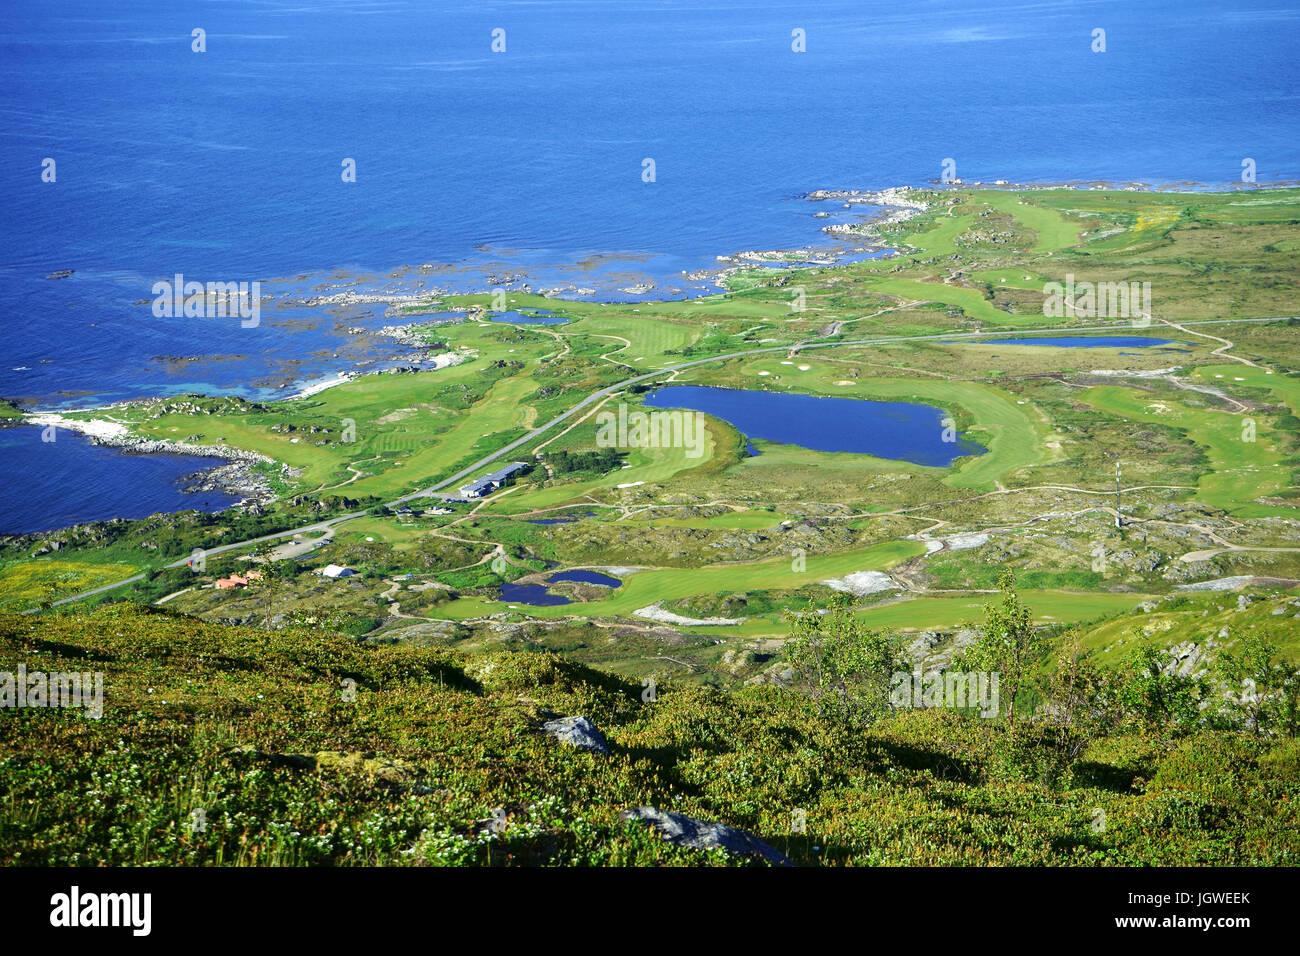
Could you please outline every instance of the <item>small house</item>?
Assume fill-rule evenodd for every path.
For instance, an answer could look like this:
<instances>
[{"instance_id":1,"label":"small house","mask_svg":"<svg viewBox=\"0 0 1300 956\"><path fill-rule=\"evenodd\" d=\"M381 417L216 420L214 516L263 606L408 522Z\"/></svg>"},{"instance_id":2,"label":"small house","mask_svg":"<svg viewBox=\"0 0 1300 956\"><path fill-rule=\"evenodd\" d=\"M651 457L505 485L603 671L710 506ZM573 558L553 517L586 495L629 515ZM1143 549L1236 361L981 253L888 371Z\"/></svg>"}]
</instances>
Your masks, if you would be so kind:
<instances>
[{"instance_id":1,"label":"small house","mask_svg":"<svg viewBox=\"0 0 1300 956\"><path fill-rule=\"evenodd\" d=\"M246 574L236 574L226 578L218 578L215 585L218 589L227 590L235 589L245 587L252 581L260 579L263 574L259 571L251 571Z\"/></svg>"}]
</instances>

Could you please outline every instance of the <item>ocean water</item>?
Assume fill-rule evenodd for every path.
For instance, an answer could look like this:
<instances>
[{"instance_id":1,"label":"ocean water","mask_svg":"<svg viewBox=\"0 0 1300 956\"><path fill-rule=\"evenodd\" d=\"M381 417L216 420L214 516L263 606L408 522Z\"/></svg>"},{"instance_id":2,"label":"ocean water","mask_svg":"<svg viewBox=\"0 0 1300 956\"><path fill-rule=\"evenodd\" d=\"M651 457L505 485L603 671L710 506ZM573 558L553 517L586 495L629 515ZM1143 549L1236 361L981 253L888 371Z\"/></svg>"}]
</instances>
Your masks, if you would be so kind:
<instances>
[{"instance_id":1,"label":"ocean water","mask_svg":"<svg viewBox=\"0 0 1300 956\"><path fill-rule=\"evenodd\" d=\"M41 441L42 429L34 427L0 428L0 487L5 488L0 515L0 534L52 530L107 517L140 518L156 513L192 509L219 511L239 500L221 492L185 492L186 479L224 462L218 459L191 456L126 454L110 447L95 445L77 434L60 429L54 442ZM67 476L55 481L45 481L43 476L65 472Z\"/></svg>"},{"instance_id":2,"label":"ocean water","mask_svg":"<svg viewBox=\"0 0 1300 956\"><path fill-rule=\"evenodd\" d=\"M8 0L0 44L0 297L6 321L0 395L44 408L89 406L126 398L195 391L273 398L344 369L403 361L400 349L368 333L385 324L382 306L305 306L304 298L340 291L481 290L501 282L633 297L622 290L652 281L655 295L695 295L708 285L682 277L739 251L826 244L807 190L929 183L950 157L964 180L1236 183L1245 157L1255 159L1260 182L1300 179L1299 6L1278 0L1078 3L1023 0L921 0L906 5L837 0L808 5L760 0L664 0L649 7L614 0L448 3L425 0L263 0L217 4L164 0ZM265 302L255 329L229 319L156 318L150 309L154 283L180 273L191 281L261 281ZM80 487L88 502L119 479L111 469L88 484L72 459L29 474L29 481ZM3 496L0 526L10 525L21 487ZM1093 28L1106 30L1106 53L1091 52ZM193 29L206 30L206 53L191 51ZM804 30L807 52L791 51L793 30ZM55 160L56 182L42 182L44 159ZM343 161L355 160L356 182L342 182ZM505 30L505 53L490 49L496 28ZM643 182L643 160L654 160L655 182Z\"/></svg>"}]
</instances>

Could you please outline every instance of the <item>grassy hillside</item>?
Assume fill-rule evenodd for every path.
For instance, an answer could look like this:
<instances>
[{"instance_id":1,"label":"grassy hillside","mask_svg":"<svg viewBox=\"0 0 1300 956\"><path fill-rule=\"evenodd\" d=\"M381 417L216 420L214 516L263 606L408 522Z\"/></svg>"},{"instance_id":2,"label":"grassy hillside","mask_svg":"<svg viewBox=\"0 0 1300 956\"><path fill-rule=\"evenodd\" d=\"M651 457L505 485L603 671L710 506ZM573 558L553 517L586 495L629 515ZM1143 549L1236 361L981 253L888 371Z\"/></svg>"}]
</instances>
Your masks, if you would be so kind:
<instances>
[{"instance_id":1,"label":"grassy hillside","mask_svg":"<svg viewBox=\"0 0 1300 956\"><path fill-rule=\"evenodd\" d=\"M710 851L673 848L639 824L618 822L619 811L646 804L748 829L802 865L1294 864L1300 861L1300 742L1223 731L1119 733L1097 737L1058 775L1043 771L1047 735L1009 747L1005 724L949 711L900 711L864 729L823 713L809 696L793 690L753 686L730 694L704 687L662 685L645 701L642 685L540 652L490 652L469 657L443 647L362 643L313 627L271 631L225 626L124 604L84 613L0 617L0 661L45 670L103 671L105 696L102 720L58 709L8 710L0 716L0 857L3 864L696 865L746 862ZM610 740L607 757L576 749L538 732L549 716L587 716Z\"/></svg>"}]
</instances>

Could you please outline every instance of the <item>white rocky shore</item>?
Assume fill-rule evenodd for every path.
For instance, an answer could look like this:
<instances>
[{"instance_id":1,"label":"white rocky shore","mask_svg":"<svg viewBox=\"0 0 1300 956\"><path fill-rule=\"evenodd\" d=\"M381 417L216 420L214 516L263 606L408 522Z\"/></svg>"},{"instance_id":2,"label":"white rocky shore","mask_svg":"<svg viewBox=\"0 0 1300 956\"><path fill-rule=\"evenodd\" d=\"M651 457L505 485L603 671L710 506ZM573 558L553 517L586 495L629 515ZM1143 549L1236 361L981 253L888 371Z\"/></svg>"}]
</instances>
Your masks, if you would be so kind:
<instances>
[{"instance_id":1,"label":"white rocky shore","mask_svg":"<svg viewBox=\"0 0 1300 956\"><path fill-rule=\"evenodd\" d=\"M878 231L881 227L905 221L928 209L929 203L913 197L911 187L903 186L878 191L840 190L816 190L808 194L809 201L837 201L850 205L866 205L894 210L866 221L852 224L833 224L823 228L824 233L841 239L879 241Z\"/></svg>"},{"instance_id":2,"label":"white rocky shore","mask_svg":"<svg viewBox=\"0 0 1300 956\"><path fill-rule=\"evenodd\" d=\"M929 204L912 196L912 186L900 186L877 191L849 190L827 190L821 189L810 192L806 197L812 201L823 201L832 200L846 203L910 209L919 212L929 209Z\"/></svg>"},{"instance_id":3,"label":"white rocky shore","mask_svg":"<svg viewBox=\"0 0 1300 956\"><path fill-rule=\"evenodd\" d=\"M307 385L299 391L286 397L286 399L296 399L306 398L347 382L358 376L355 372L342 372L330 378Z\"/></svg>"},{"instance_id":4,"label":"white rocky shore","mask_svg":"<svg viewBox=\"0 0 1300 956\"><path fill-rule=\"evenodd\" d=\"M437 306L441 297L448 294L446 290L436 289L412 293L377 293L359 292L350 290L311 297L304 299L291 301L286 304L297 307L347 306L377 304L391 306Z\"/></svg>"},{"instance_id":5,"label":"white rocky shore","mask_svg":"<svg viewBox=\"0 0 1300 956\"><path fill-rule=\"evenodd\" d=\"M780 264L785 263L795 264L808 263L819 265L831 265L838 261L839 255L832 250L804 247L799 249L783 250L748 250L729 256L716 256L718 262L743 262Z\"/></svg>"},{"instance_id":6,"label":"white rocky shore","mask_svg":"<svg viewBox=\"0 0 1300 956\"><path fill-rule=\"evenodd\" d=\"M24 422L29 425L45 428L52 426L57 429L64 429L85 435L98 443L109 443L115 440L129 438L129 429L125 424L105 419L80 420L67 418L55 413L31 413L24 416Z\"/></svg>"}]
</instances>

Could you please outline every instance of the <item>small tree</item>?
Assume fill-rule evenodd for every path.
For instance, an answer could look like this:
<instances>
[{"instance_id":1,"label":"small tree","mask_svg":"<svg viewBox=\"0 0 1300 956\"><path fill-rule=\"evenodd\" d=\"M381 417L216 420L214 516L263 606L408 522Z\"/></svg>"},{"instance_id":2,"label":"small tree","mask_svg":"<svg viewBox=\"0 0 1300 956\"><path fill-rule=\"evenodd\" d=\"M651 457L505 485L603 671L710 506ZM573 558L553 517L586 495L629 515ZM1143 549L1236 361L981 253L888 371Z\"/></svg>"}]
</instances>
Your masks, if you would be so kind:
<instances>
[{"instance_id":1,"label":"small tree","mask_svg":"<svg viewBox=\"0 0 1300 956\"><path fill-rule=\"evenodd\" d=\"M1233 646L1220 652L1212 667L1213 674L1233 688L1241 688L1232 699L1242 710L1246 724L1253 733L1260 734L1276 723L1282 725L1284 731L1294 735L1296 703L1300 675L1279 660L1280 646L1270 633L1248 632L1237 638Z\"/></svg>"},{"instance_id":2,"label":"small tree","mask_svg":"<svg viewBox=\"0 0 1300 956\"><path fill-rule=\"evenodd\" d=\"M1030 610L1023 603L1016 592L1013 571L1003 570L998 583L1002 596L1000 605L985 605L985 622L980 631L980 637L961 654L962 666L968 669L999 673L1001 682L1007 689L1008 704L1006 710L1009 727L1015 728L1015 705L1017 694L1031 677L1049 643L1034 627Z\"/></svg>"},{"instance_id":3,"label":"small tree","mask_svg":"<svg viewBox=\"0 0 1300 956\"><path fill-rule=\"evenodd\" d=\"M837 595L823 613L814 610L786 614L793 630L784 648L787 659L806 681L823 714L833 714L842 718L862 722L870 721L887 709L891 677L895 672L910 670L905 656L887 635L865 627L855 614L855 603L845 595Z\"/></svg>"},{"instance_id":4,"label":"small tree","mask_svg":"<svg viewBox=\"0 0 1300 956\"><path fill-rule=\"evenodd\" d=\"M1200 719L1200 705L1206 693L1205 683L1195 676L1178 674L1169 655L1149 646L1133 650L1126 659L1118 683L1117 697L1119 705L1129 719L1135 720L1150 729L1171 729L1177 732L1192 730Z\"/></svg>"},{"instance_id":5,"label":"small tree","mask_svg":"<svg viewBox=\"0 0 1300 956\"><path fill-rule=\"evenodd\" d=\"M1080 647L1077 632L1071 632L1062 643L1053 670L1043 683L1044 714L1050 725L1054 745L1066 765L1077 759L1090 741L1108 730L1114 721L1113 692L1111 678L1094 664L1089 653Z\"/></svg>"},{"instance_id":6,"label":"small tree","mask_svg":"<svg viewBox=\"0 0 1300 956\"><path fill-rule=\"evenodd\" d=\"M293 562L286 560L274 560L275 547L268 541L255 550L252 555L258 565L256 569L260 576L256 581L255 588L261 592L266 602L265 627L268 631L272 628L273 606L276 595L293 576ZM254 572L250 569L249 574Z\"/></svg>"},{"instance_id":7,"label":"small tree","mask_svg":"<svg viewBox=\"0 0 1300 956\"><path fill-rule=\"evenodd\" d=\"M39 587L39 597L37 601L37 608L42 611L51 609L54 605L59 593L59 589L55 584L48 582L44 582Z\"/></svg>"},{"instance_id":8,"label":"small tree","mask_svg":"<svg viewBox=\"0 0 1300 956\"><path fill-rule=\"evenodd\" d=\"M1290 737L1300 736L1300 669L1285 667L1285 676L1280 686L1275 707L1275 716L1276 724L1280 732Z\"/></svg>"}]
</instances>

